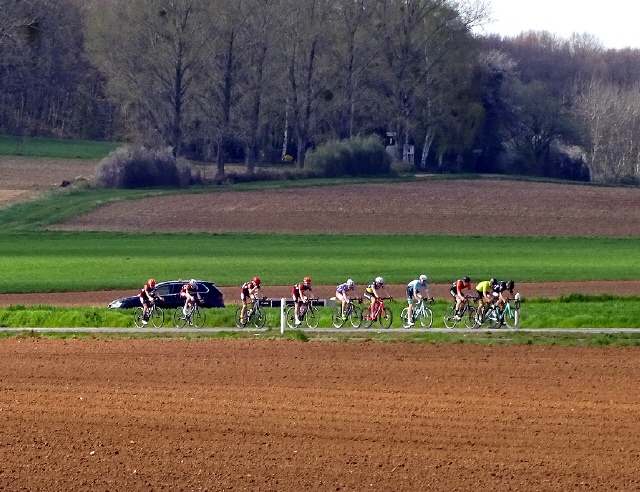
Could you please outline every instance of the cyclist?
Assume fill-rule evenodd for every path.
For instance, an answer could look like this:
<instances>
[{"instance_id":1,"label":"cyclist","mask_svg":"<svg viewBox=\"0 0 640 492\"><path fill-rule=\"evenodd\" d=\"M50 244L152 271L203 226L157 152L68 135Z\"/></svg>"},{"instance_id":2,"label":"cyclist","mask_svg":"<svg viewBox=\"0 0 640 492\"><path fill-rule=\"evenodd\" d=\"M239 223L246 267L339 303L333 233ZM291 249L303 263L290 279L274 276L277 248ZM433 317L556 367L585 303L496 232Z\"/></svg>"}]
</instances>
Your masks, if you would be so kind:
<instances>
[{"instance_id":1,"label":"cyclist","mask_svg":"<svg viewBox=\"0 0 640 492\"><path fill-rule=\"evenodd\" d=\"M458 280L453 283L450 289L450 293L456 301L455 312L456 312L455 316L456 322L461 320L460 313L466 301L466 298L463 292L464 289L472 290L471 289L470 277L466 276Z\"/></svg>"},{"instance_id":2,"label":"cyclist","mask_svg":"<svg viewBox=\"0 0 640 492\"><path fill-rule=\"evenodd\" d=\"M496 279L492 278L489 280L481 282L476 285L476 290L477 296L479 300L478 305L478 313L481 318L484 314L484 308L485 304L490 305L494 301L494 292L493 290L496 283ZM497 297L496 293L495 297Z\"/></svg>"},{"instance_id":3,"label":"cyclist","mask_svg":"<svg viewBox=\"0 0 640 492\"><path fill-rule=\"evenodd\" d=\"M304 293L307 291L312 292L311 283L311 277L304 277L303 281L295 285L292 290L292 296L294 301L295 311L295 324L299 326L302 322L299 317L300 311L300 306L308 301L308 296Z\"/></svg>"},{"instance_id":4,"label":"cyclist","mask_svg":"<svg viewBox=\"0 0 640 492\"><path fill-rule=\"evenodd\" d=\"M156 298L160 300L164 300L165 299L157 294L155 288L156 283L154 278L150 278L146 284L142 288L139 295L140 300L143 307L143 311L142 324L146 325L148 322L149 311L151 307L155 302Z\"/></svg>"},{"instance_id":5,"label":"cyclist","mask_svg":"<svg viewBox=\"0 0 640 492\"><path fill-rule=\"evenodd\" d=\"M370 300L370 305L368 309L371 316L374 312L374 305L378 298L381 297L381 292L384 288L384 278L378 275L372 283L367 286L365 290L364 297Z\"/></svg>"},{"instance_id":6,"label":"cyclist","mask_svg":"<svg viewBox=\"0 0 640 492\"><path fill-rule=\"evenodd\" d=\"M502 310L507 300L505 292L509 292L512 296L513 294L514 284L513 280L506 281L500 280L502 281L497 281L493 287L493 294L497 299L497 304Z\"/></svg>"},{"instance_id":7,"label":"cyclist","mask_svg":"<svg viewBox=\"0 0 640 492\"><path fill-rule=\"evenodd\" d=\"M344 283L338 285L336 289L336 299L340 301L342 306L342 318L346 320L345 312L346 306L350 299L348 293L351 291L355 292L355 285L353 279L349 279Z\"/></svg>"},{"instance_id":8,"label":"cyclist","mask_svg":"<svg viewBox=\"0 0 640 492\"><path fill-rule=\"evenodd\" d=\"M196 301L196 297L202 303L202 298L198 292L196 279L191 279L188 283L183 285L180 292L180 297L185 298L185 303L183 308L183 312L184 316L187 316L187 313L192 311Z\"/></svg>"},{"instance_id":9,"label":"cyclist","mask_svg":"<svg viewBox=\"0 0 640 492\"><path fill-rule=\"evenodd\" d=\"M246 282L242 285L241 290L240 296L242 304L241 314L240 318L242 323L246 323L246 319L247 306L249 299L253 303L258 300L258 295L260 287L261 282L258 277L254 277L253 280Z\"/></svg>"},{"instance_id":10,"label":"cyclist","mask_svg":"<svg viewBox=\"0 0 640 492\"><path fill-rule=\"evenodd\" d=\"M407 292L408 312L407 316L408 318L408 325L413 327L413 320L412 315L413 303L414 299L420 301L428 295L428 289L427 276L423 274L419 276L419 278L412 281L407 285L406 294ZM422 288L424 291L424 295L420 292Z\"/></svg>"}]
</instances>

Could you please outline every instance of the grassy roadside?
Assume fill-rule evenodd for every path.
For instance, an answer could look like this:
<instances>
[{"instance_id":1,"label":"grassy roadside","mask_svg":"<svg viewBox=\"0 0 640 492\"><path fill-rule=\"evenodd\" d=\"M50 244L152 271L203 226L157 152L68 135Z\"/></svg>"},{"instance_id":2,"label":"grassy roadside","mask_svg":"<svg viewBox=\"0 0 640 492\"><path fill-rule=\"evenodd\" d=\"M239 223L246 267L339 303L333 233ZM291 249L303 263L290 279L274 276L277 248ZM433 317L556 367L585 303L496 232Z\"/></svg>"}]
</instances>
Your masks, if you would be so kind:
<instances>
[{"instance_id":1,"label":"grassy roadside","mask_svg":"<svg viewBox=\"0 0 640 492\"><path fill-rule=\"evenodd\" d=\"M105 156L118 147L120 143L114 142L81 140L38 137L32 137L0 135L0 155L9 156L21 156L37 158L72 159L99 159Z\"/></svg>"},{"instance_id":2,"label":"grassy roadside","mask_svg":"<svg viewBox=\"0 0 640 492\"><path fill-rule=\"evenodd\" d=\"M521 330L547 328L638 328L637 316L640 306L640 297L634 296L627 297L604 295L594 296L572 295L553 299L533 299L523 301L521 311ZM8 308L0 309L0 328L100 328L104 327L125 328L133 328L132 310L112 310L105 308L66 308L46 306L13 306ZM238 306L233 303L222 309L207 309L205 327L228 328L234 331L234 315ZM391 329L387 330L379 328L381 332L401 332L406 334L411 332L402 329L399 315L406 303L393 300L390 304L394 317ZM434 315L433 328L444 328L443 315L450 303L443 301L436 301L432 306ZM280 326L279 308L266 308L267 318L266 327L278 331ZM331 328L331 307L320 308L319 328ZM173 310L165 310L165 327L172 327L171 318Z\"/></svg>"}]
</instances>

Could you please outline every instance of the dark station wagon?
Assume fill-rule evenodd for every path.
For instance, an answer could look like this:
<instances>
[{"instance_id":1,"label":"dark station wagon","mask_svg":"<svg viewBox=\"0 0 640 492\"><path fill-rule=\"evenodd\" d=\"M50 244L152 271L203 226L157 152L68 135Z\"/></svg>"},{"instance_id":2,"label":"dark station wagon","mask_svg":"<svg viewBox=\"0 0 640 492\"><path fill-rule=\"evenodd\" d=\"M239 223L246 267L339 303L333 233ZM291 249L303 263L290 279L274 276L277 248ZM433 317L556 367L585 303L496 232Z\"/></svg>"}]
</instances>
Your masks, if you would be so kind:
<instances>
[{"instance_id":1,"label":"dark station wagon","mask_svg":"<svg viewBox=\"0 0 640 492\"><path fill-rule=\"evenodd\" d=\"M158 283L156 285L156 294L165 299L162 301L158 300L158 306L165 308L171 308L184 305L184 300L180 295L180 290L188 281L177 280ZM197 280L197 290L204 303L200 307L209 308L220 308L225 307L222 292L211 282L207 281ZM120 309L137 307L141 306L139 292L135 295L115 300L109 303L108 307L112 309Z\"/></svg>"}]
</instances>

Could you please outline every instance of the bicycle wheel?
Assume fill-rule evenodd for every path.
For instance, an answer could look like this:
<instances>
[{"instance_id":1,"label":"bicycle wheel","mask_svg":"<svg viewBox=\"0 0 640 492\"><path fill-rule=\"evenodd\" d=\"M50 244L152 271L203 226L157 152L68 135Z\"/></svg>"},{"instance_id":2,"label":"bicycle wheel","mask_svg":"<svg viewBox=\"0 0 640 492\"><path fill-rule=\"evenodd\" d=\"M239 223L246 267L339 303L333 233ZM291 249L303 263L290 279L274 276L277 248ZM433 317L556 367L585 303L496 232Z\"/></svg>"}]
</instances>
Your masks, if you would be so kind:
<instances>
[{"instance_id":1,"label":"bicycle wheel","mask_svg":"<svg viewBox=\"0 0 640 492\"><path fill-rule=\"evenodd\" d=\"M185 315L184 317L183 309L182 307L178 307L174 310L173 317L173 321L176 328L183 328L186 324L187 321Z\"/></svg>"},{"instance_id":2,"label":"bicycle wheel","mask_svg":"<svg viewBox=\"0 0 640 492\"><path fill-rule=\"evenodd\" d=\"M362 310L362 326L365 328L370 328L373 323L373 317L371 311L371 305L368 306Z\"/></svg>"},{"instance_id":3,"label":"bicycle wheel","mask_svg":"<svg viewBox=\"0 0 640 492\"><path fill-rule=\"evenodd\" d=\"M309 305L309 306L304 316L306 321L307 326L310 328L317 328L319 323L319 314L317 309L313 305Z\"/></svg>"},{"instance_id":4,"label":"bicycle wheel","mask_svg":"<svg viewBox=\"0 0 640 492\"><path fill-rule=\"evenodd\" d=\"M332 311L332 325L336 328L340 328L344 325L345 321L346 320L342 318L342 309L341 305L336 305Z\"/></svg>"},{"instance_id":5,"label":"bicycle wheel","mask_svg":"<svg viewBox=\"0 0 640 492\"><path fill-rule=\"evenodd\" d=\"M193 311L191 318L192 325L197 328L201 328L204 326L206 319L206 314L204 310L196 306Z\"/></svg>"},{"instance_id":6,"label":"bicycle wheel","mask_svg":"<svg viewBox=\"0 0 640 492\"><path fill-rule=\"evenodd\" d=\"M506 326L510 329L512 329L517 328L515 320L515 310L513 310L510 306L505 309L505 310L503 314L504 318L504 322Z\"/></svg>"},{"instance_id":7,"label":"bicycle wheel","mask_svg":"<svg viewBox=\"0 0 640 492\"><path fill-rule=\"evenodd\" d=\"M265 326L266 322L266 313L258 306L256 306L253 311L250 321L253 323L256 328L261 328Z\"/></svg>"},{"instance_id":8,"label":"bicycle wheel","mask_svg":"<svg viewBox=\"0 0 640 492\"><path fill-rule=\"evenodd\" d=\"M298 327L295 323L295 306L290 306L286 308L285 313L286 320L287 326L291 329L297 329Z\"/></svg>"},{"instance_id":9,"label":"bicycle wheel","mask_svg":"<svg viewBox=\"0 0 640 492\"><path fill-rule=\"evenodd\" d=\"M425 306L422 312L419 317L420 325L424 328L431 328L433 321L433 314L432 310L428 307Z\"/></svg>"},{"instance_id":10,"label":"bicycle wheel","mask_svg":"<svg viewBox=\"0 0 640 492\"><path fill-rule=\"evenodd\" d=\"M139 328L145 327L144 326L143 322L142 324L143 316L143 309L140 307L138 307L134 309L133 313L134 325Z\"/></svg>"},{"instance_id":11,"label":"bicycle wheel","mask_svg":"<svg viewBox=\"0 0 640 492\"><path fill-rule=\"evenodd\" d=\"M444 323L446 327L451 329L455 327L458 321L455 318L455 309L453 306L449 306L445 311L445 313L443 319Z\"/></svg>"},{"instance_id":12,"label":"bicycle wheel","mask_svg":"<svg viewBox=\"0 0 640 492\"><path fill-rule=\"evenodd\" d=\"M161 307L155 307L151 315L151 321L154 327L156 328L160 328L163 326L164 320L164 313Z\"/></svg>"},{"instance_id":13,"label":"bicycle wheel","mask_svg":"<svg viewBox=\"0 0 640 492\"><path fill-rule=\"evenodd\" d=\"M467 328L473 328L477 326L477 309L473 306L469 305L465 314L464 315L464 323Z\"/></svg>"},{"instance_id":14,"label":"bicycle wheel","mask_svg":"<svg viewBox=\"0 0 640 492\"><path fill-rule=\"evenodd\" d=\"M388 328L391 326L393 319L393 314L390 308L385 306L381 311L379 315L379 321L382 327L384 328Z\"/></svg>"},{"instance_id":15,"label":"bicycle wheel","mask_svg":"<svg viewBox=\"0 0 640 492\"><path fill-rule=\"evenodd\" d=\"M249 320L248 319L245 312L245 318L244 323L242 322L241 317L242 310L242 306L238 307L235 313L235 326L238 328L245 328L246 325Z\"/></svg>"},{"instance_id":16,"label":"bicycle wheel","mask_svg":"<svg viewBox=\"0 0 640 492\"><path fill-rule=\"evenodd\" d=\"M491 307L486 310L484 319L490 329L499 328L500 324L498 320L498 316L494 308L492 307Z\"/></svg>"},{"instance_id":17,"label":"bicycle wheel","mask_svg":"<svg viewBox=\"0 0 640 492\"><path fill-rule=\"evenodd\" d=\"M362 316L360 308L356 306L352 305L350 308L348 315L348 319L350 323L353 328L359 328L362 323Z\"/></svg>"},{"instance_id":18,"label":"bicycle wheel","mask_svg":"<svg viewBox=\"0 0 640 492\"><path fill-rule=\"evenodd\" d=\"M405 307L401 312L401 319L402 327L405 328L409 328L414 325L409 322L412 321L408 319L408 307Z\"/></svg>"}]
</instances>

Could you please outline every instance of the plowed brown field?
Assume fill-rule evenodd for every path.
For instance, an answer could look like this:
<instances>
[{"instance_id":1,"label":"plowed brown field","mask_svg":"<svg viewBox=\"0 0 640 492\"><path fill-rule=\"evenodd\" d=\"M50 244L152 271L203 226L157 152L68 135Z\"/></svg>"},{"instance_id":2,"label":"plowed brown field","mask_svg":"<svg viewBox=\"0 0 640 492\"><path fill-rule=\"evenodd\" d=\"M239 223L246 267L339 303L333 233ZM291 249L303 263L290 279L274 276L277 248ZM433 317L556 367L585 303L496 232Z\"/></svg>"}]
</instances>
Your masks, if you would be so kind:
<instances>
[{"instance_id":1,"label":"plowed brown field","mask_svg":"<svg viewBox=\"0 0 640 492\"><path fill-rule=\"evenodd\" d=\"M355 343L267 341L90 340L3 339L0 345L1 402L0 489L40 491L236 490L251 491L501 491L638 491L640 448L639 355L638 348L483 346L453 344Z\"/></svg>"},{"instance_id":2,"label":"plowed brown field","mask_svg":"<svg viewBox=\"0 0 640 492\"><path fill-rule=\"evenodd\" d=\"M0 340L0 489L40 491L139 491L164 490L207 491L496 491L639 490L640 432L640 348L495 346L358 342L128 340L5 338ZM222 193L194 198L203 214L185 223L181 200L114 205L59 226L64 229L163 230L171 209L174 230L250 230L291 231L293 210L314 218L300 232L381 232L598 235L627 236L640 234L640 199L639 190L490 182L417 183L385 196L384 186L362 185L357 189L316 189L262 194ZM556 285L555 290L603 289L599 286ZM506 220L492 222L498 202ZM624 289L636 289L638 284L628 283ZM466 210L466 221L455 210ZM554 286L537 286L549 292Z\"/></svg>"}]
</instances>

